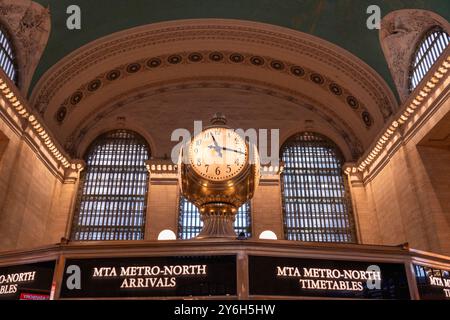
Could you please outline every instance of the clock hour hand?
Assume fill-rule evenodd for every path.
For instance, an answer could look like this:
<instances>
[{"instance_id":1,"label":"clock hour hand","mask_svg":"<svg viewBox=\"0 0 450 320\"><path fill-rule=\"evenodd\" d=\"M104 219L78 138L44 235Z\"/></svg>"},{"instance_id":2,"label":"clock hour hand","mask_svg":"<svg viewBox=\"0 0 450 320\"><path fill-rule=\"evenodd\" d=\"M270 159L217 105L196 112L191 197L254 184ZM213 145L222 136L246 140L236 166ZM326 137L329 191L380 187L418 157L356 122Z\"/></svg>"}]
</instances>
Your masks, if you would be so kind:
<instances>
[{"instance_id":1,"label":"clock hour hand","mask_svg":"<svg viewBox=\"0 0 450 320\"><path fill-rule=\"evenodd\" d=\"M215 146L209 146L210 150L212 148L214 148L221 158L222 156L222 154L221 149L222 149L218 144L213 134L211 134L213 141Z\"/></svg>"},{"instance_id":2,"label":"clock hour hand","mask_svg":"<svg viewBox=\"0 0 450 320\"><path fill-rule=\"evenodd\" d=\"M216 147L212 145L208 146L209 149L213 149L218 153L219 157L223 158L222 157L221 147L220 149L220 147Z\"/></svg>"}]
</instances>

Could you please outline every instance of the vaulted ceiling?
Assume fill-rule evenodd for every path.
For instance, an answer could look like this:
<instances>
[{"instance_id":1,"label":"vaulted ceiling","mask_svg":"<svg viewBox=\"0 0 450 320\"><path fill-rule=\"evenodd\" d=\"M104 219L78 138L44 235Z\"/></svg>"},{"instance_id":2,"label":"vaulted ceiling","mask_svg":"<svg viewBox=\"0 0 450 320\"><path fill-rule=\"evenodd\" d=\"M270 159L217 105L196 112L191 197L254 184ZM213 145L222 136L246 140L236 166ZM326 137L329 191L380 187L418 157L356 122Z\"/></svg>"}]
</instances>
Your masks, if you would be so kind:
<instances>
[{"instance_id":1,"label":"vaulted ceiling","mask_svg":"<svg viewBox=\"0 0 450 320\"><path fill-rule=\"evenodd\" d=\"M81 157L91 141L102 132L120 127L138 131L149 141L154 157L167 157L175 143L169 138L176 127L192 130L193 120L208 120L214 112L225 112L233 128L280 129L281 143L295 132L309 130L323 133L337 143L348 161L355 161L366 151L399 108L391 78L380 44L379 31L366 28L367 6L374 4L380 5L383 17L395 9L418 8L435 11L446 19L450 18L450 1L409 1L323 0L319 1L263 0L246 1L188 0L145 1L77 0L37 0L44 6L50 4L51 34L33 81L29 101L58 141L74 157ZM82 11L82 30L72 32L66 28L67 6L78 4Z\"/></svg>"},{"instance_id":2,"label":"vaulted ceiling","mask_svg":"<svg viewBox=\"0 0 450 320\"><path fill-rule=\"evenodd\" d=\"M34 84L55 63L74 50L96 39L118 31L137 26L158 22L181 19L215 18L238 19L262 22L285 27L311 34L329 41L351 52L367 63L383 77L394 91L392 81L379 43L378 30L368 30L366 26L367 15L366 11L369 5L379 5L383 16L394 10L413 8L433 11L450 21L450 1L446 0L303 0L168 0L161 1L151 0L129 0L125 1L99 0L34 0L44 6L50 6L52 25L51 36L43 57L34 78ZM71 31L66 28L67 7L74 4L79 5L82 11L82 31Z\"/></svg>"},{"instance_id":3,"label":"vaulted ceiling","mask_svg":"<svg viewBox=\"0 0 450 320\"><path fill-rule=\"evenodd\" d=\"M398 107L395 97L382 78L369 66L346 50L314 36L278 26L239 20L221 19L189 19L145 25L109 35L82 47L64 58L40 79L30 98L31 103L67 150L75 156L81 156L83 147L104 130L122 126L138 130L154 143L151 150L160 158L171 151L171 131L177 128L191 129L194 120L207 120L215 112L224 112L231 120L234 128L261 128L281 130L281 142L291 134L303 130L314 130L327 135L339 144L347 159L357 159L371 143Z\"/></svg>"}]
</instances>

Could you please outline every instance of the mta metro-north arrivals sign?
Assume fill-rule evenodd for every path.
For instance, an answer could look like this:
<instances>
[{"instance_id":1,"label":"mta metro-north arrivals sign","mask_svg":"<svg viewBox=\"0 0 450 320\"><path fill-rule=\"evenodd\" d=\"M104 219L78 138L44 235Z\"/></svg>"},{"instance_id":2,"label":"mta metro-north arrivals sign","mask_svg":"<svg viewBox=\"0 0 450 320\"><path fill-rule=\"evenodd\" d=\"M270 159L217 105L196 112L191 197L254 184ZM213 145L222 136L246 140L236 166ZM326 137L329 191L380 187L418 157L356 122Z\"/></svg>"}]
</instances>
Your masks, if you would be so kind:
<instances>
[{"instance_id":1,"label":"mta metro-north arrivals sign","mask_svg":"<svg viewBox=\"0 0 450 320\"><path fill-rule=\"evenodd\" d=\"M60 294L60 298L105 298L128 297L175 297L198 296L233 296L237 295L236 274L236 256L158 257L138 258L112 258L90 259L67 259L65 265L65 270Z\"/></svg>"},{"instance_id":2,"label":"mta metro-north arrivals sign","mask_svg":"<svg viewBox=\"0 0 450 320\"><path fill-rule=\"evenodd\" d=\"M269 296L338 298L353 299L399 299L406 300L410 298L405 267L403 264L396 264L350 261L317 260L309 259L275 257L249 256L249 279L250 295Z\"/></svg>"},{"instance_id":3,"label":"mta metro-north arrivals sign","mask_svg":"<svg viewBox=\"0 0 450 320\"><path fill-rule=\"evenodd\" d=\"M50 262L46 262L23 265L19 265L6 267L0 267L0 300L49 300L51 292L55 264L55 260Z\"/></svg>"}]
</instances>

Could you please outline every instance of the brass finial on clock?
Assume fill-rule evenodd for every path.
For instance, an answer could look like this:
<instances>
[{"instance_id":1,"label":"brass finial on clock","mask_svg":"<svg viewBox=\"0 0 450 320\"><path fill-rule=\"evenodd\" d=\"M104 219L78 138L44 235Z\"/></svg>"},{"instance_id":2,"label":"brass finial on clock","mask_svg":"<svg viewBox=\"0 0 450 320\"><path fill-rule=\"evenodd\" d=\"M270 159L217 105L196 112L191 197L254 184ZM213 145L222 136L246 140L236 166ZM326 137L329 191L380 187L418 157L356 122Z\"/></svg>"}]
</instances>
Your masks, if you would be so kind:
<instances>
[{"instance_id":1,"label":"brass finial on clock","mask_svg":"<svg viewBox=\"0 0 450 320\"><path fill-rule=\"evenodd\" d=\"M212 117L210 122L211 122L212 125L225 125L227 124L227 120L224 114L223 114L219 112L217 113L215 113L213 117Z\"/></svg>"},{"instance_id":2,"label":"brass finial on clock","mask_svg":"<svg viewBox=\"0 0 450 320\"><path fill-rule=\"evenodd\" d=\"M259 159L256 147L250 144L240 135L232 129L226 126L226 116L217 112L212 119L212 126L206 128L200 133L191 139L189 146L186 150L188 154L188 160L185 164L180 160L179 176L182 195L198 208L203 222L203 227L197 239L218 238L226 238L233 239L237 237L233 225L238 208L251 199L253 196L259 180Z\"/></svg>"}]
</instances>

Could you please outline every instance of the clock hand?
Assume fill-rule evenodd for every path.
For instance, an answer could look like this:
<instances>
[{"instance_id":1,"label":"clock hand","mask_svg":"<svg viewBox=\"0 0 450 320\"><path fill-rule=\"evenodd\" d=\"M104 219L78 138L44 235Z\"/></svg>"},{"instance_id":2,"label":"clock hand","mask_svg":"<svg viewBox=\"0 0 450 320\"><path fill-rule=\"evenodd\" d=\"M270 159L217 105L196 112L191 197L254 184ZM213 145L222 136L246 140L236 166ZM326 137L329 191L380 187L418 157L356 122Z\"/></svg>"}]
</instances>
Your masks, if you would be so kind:
<instances>
[{"instance_id":1,"label":"clock hand","mask_svg":"<svg viewBox=\"0 0 450 320\"><path fill-rule=\"evenodd\" d=\"M213 141L215 145L214 149L215 149L217 153L218 151L219 156L222 157L222 154L220 150L221 148L218 144L213 134L211 134Z\"/></svg>"},{"instance_id":2,"label":"clock hand","mask_svg":"<svg viewBox=\"0 0 450 320\"><path fill-rule=\"evenodd\" d=\"M212 145L211 145L209 146L208 147L208 148L213 149L218 153L221 158L222 158L221 148L218 146L217 147Z\"/></svg>"},{"instance_id":3,"label":"clock hand","mask_svg":"<svg viewBox=\"0 0 450 320\"><path fill-rule=\"evenodd\" d=\"M222 147L222 150L227 151L232 151L236 153L239 153L245 155L245 153L237 150L231 149L224 147Z\"/></svg>"},{"instance_id":4,"label":"clock hand","mask_svg":"<svg viewBox=\"0 0 450 320\"><path fill-rule=\"evenodd\" d=\"M211 134L213 141L216 147L220 147L219 146L213 134Z\"/></svg>"}]
</instances>

